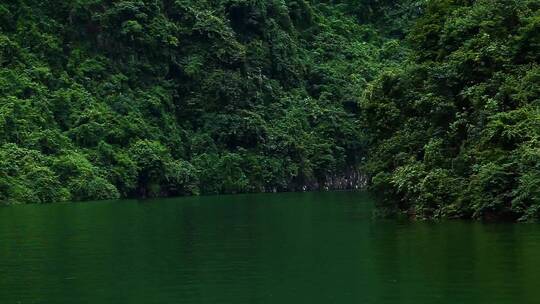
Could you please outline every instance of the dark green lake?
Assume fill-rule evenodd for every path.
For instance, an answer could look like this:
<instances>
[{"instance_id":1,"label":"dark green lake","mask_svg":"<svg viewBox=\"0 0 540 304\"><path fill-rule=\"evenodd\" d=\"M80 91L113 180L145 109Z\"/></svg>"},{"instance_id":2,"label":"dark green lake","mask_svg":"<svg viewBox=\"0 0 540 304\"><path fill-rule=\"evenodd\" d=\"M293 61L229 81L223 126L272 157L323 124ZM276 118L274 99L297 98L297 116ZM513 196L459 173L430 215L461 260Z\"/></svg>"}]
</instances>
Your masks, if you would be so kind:
<instances>
[{"instance_id":1,"label":"dark green lake","mask_svg":"<svg viewBox=\"0 0 540 304\"><path fill-rule=\"evenodd\" d=\"M274 303L278 304L299 303L540 303L540 224L486 224L470 222L416 223L372 219L373 202L366 194L349 192L222 196L151 200L15 206L0 208L0 303L71 303Z\"/></svg>"}]
</instances>

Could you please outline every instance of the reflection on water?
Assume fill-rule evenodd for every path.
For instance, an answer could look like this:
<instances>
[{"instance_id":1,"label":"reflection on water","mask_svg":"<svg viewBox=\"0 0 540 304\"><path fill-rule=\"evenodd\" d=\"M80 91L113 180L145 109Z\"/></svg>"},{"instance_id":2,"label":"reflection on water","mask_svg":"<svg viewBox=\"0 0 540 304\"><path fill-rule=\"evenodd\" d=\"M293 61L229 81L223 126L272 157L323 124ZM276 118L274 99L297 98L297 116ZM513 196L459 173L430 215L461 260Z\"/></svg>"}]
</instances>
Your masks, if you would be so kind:
<instances>
[{"instance_id":1,"label":"reflection on water","mask_svg":"<svg viewBox=\"0 0 540 304\"><path fill-rule=\"evenodd\" d=\"M243 195L132 201L17 206L0 208L0 303L314 303L537 303L540 298L539 277L540 267L540 224L486 224L469 222L413 223L372 219L372 202L366 194L352 192Z\"/></svg>"}]
</instances>

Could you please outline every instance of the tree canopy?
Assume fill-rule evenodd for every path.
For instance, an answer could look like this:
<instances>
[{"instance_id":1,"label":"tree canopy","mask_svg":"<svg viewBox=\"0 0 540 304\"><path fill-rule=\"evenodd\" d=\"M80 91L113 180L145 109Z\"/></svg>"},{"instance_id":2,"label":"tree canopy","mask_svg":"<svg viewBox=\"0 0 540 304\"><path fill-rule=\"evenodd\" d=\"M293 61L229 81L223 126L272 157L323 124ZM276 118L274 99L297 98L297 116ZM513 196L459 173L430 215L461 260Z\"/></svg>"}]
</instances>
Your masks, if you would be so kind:
<instances>
[{"instance_id":1,"label":"tree canopy","mask_svg":"<svg viewBox=\"0 0 540 304\"><path fill-rule=\"evenodd\" d=\"M425 219L449 217L524 220L540 219L540 3L536 0L215 0L61 1L11 0L0 3L0 201L7 203L17 203L245 192L278 191L331 187L336 179L350 179L358 170L369 177L369 188L378 196L381 210Z\"/></svg>"},{"instance_id":2,"label":"tree canopy","mask_svg":"<svg viewBox=\"0 0 540 304\"><path fill-rule=\"evenodd\" d=\"M348 11L355 1L331 2L320 1L246 0L198 1L188 0L164 1L117 1L95 0L59 1L13 0L0 3L0 163L0 200L9 203L41 202L136 197L291 190L320 187L342 173L357 170L362 155L363 141L358 115L358 101L364 88L388 64L401 56L392 52L399 44L398 40L385 37L373 22L359 22L360 12L370 12L377 1L364 3L365 9ZM361 18L370 19L371 12Z\"/></svg>"},{"instance_id":3,"label":"tree canopy","mask_svg":"<svg viewBox=\"0 0 540 304\"><path fill-rule=\"evenodd\" d=\"M380 196L383 207L390 211L401 210L420 218L462 217L469 218L524 220L540 218L540 38L540 2L532 0L480 0L476 1L432 0L427 2L424 13L418 18L407 35L408 44L411 49L411 58L397 68L384 71L366 90L360 103L363 125L369 135L369 156L365 168L373 177L372 187Z\"/></svg>"}]
</instances>

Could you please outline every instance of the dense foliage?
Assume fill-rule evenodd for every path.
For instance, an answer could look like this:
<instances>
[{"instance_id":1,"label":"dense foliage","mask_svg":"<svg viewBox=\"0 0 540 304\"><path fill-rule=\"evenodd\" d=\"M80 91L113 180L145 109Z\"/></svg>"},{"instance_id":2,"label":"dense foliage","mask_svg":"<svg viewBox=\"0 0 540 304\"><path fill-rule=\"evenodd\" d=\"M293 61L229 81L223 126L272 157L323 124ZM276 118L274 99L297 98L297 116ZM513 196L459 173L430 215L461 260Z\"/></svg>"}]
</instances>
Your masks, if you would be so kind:
<instances>
[{"instance_id":1,"label":"dense foliage","mask_svg":"<svg viewBox=\"0 0 540 304\"><path fill-rule=\"evenodd\" d=\"M103 199L111 198L291 190L332 186L332 181L350 179L359 168L371 178L370 189L379 196L381 211L406 213L419 219L452 217L524 220L540 219L540 3L536 0L338 0L160 0L118 1L96 0L61 1L9 0L0 5L0 200L8 203Z\"/></svg>"},{"instance_id":2,"label":"dense foliage","mask_svg":"<svg viewBox=\"0 0 540 304\"><path fill-rule=\"evenodd\" d=\"M389 211L401 210L420 218L460 217L471 218L525 220L540 218L540 4L538 0L433 0L428 2L422 15L412 27L407 38L412 50L412 60L398 68L385 71L366 90L360 103L364 126L369 134L370 153L365 168L373 177L372 187L382 198L382 206Z\"/></svg>"},{"instance_id":3,"label":"dense foliage","mask_svg":"<svg viewBox=\"0 0 540 304\"><path fill-rule=\"evenodd\" d=\"M357 107L362 90L384 67L401 59L398 40L383 37L373 19L374 8L392 1L337 2L265 0L168 0L123 1L89 0L66 1L8 0L0 3L0 200L7 203L105 199L110 198L290 190L321 187L337 176L356 171L362 155L362 139Z\"/></svg>"}]
</instances>

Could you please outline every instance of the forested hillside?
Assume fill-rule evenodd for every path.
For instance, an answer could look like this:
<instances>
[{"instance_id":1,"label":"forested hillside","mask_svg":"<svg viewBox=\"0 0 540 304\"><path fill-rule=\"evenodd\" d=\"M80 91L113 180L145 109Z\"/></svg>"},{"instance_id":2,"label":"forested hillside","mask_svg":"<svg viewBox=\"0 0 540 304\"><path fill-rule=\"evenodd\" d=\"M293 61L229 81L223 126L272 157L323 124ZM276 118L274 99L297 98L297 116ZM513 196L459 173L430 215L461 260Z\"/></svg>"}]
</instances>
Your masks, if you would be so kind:
<instances>
[{"instance_id":1,"label":"forested hillside","mask_svg":"<svg viewBox=\"0 0 540 304\"><path fill-rule=\"evenodd\" d=\"M419 218L457 217L490 219L531 220L540 216L540 0L492 0L462 1L441 0L428 2L421 16L412 27L407 38L413 55L410 61L379 76L364 93L359 109L369 138L369 155L365 168L373 178L371 185L382 201L381 205L389 211L401 210Z\"/></svg>"},{"instance_id":2,"label":"forested hillside","mask_svg":"<svg viewBox=\"0 0 540 304\"><path fill-rule=\"evenodd\" d=\"M0 3L0 201L10 203L66 201L116 198L356 187L360 173L369 177L369 186L380 202L380 210L390 213L404 213L419 219L456 217L493 219L530 220L540 217L540 2L536 0L219 0L63 1L11 0Z\"/></svg>"},{"instance_id":3,"label":"forested hillside","mask_svg":"<svg viewBox=\"0 0 540 304\"><path fill-rule=\"evenodd\" d=\"M375 17L383 7L393 7L391 1L348 1L338 2L263 0L231 0L213 1L191 0L162 1L50 0L10 0L0 5L0 201L9 203L42 202L218 193L276 191L354 186L358 166L362 157L363 141L358 115L358 101L367 84L385 67L403 59L398 40L402 34L398 28L387 39Z\"/></svg>"}]
</instances>

